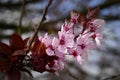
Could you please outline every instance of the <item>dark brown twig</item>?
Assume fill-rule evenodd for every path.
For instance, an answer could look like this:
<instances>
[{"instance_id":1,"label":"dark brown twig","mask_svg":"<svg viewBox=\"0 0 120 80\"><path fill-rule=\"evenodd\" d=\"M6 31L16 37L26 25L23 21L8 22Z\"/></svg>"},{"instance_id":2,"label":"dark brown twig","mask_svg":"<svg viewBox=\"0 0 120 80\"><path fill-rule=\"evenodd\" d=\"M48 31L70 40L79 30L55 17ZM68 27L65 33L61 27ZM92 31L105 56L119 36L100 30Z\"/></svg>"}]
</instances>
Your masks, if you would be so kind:
<instances>
[{"instance_id":1,"label":"dark brown twig","mask_svg":"<svg viewBox=\"0 0 120 80\"><path fill-rule=\"evenodd\" d=\"M47 11L49 7L53 0L49 0L49 1L44 10L42 15L41 20L36 29L35 28L35 32L29 41L26 53L28 53L32 44L34 40L37 35L40 28L40 27L46 18L45 17L47 13Z\"/></svg>"}]
</instances>

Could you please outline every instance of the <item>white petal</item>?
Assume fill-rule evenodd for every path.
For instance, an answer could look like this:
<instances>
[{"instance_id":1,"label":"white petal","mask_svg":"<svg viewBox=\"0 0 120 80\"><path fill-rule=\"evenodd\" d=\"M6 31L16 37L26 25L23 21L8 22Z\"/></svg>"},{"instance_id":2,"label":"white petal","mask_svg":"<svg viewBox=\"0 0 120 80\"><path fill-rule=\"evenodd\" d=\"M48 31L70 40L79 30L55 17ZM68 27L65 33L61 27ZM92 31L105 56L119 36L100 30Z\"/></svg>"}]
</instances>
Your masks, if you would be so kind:
<instances>
[{"instance_id":1,"label":"white petal","mask_svg":"<svg viewBox=\"0 0 120 80\"><path fill-rule=\"evenodd\" d=\"M55 55L54 51L49 48L48 49L47 47L46 52L49 56Z\"/></svg>"},{"instance_id":2,"label":"white petal","mask_svg":"<svg viewBox=\"0 0 120 80\"><path fill-rule=\"evenodd\" d=\"M74 35L72 34L66 34L65 37L65 44L66 46L71 48L72 47L74 46Z\"/></svg>"},{"instance_id":3,"label":"white petal","mask_svg":"<svg viewBox=\"0 0 120 80\"><path fill-rule=\"evenodd\" d=\"M80 34L79 37L77 39L77 44L81 44L85 41L84 40Z\"/></svg>"},{"instance_id":4,"label":"white petal","mask_svg":"<svg viewBox=\"0 0 120 80\"><path fill-rule=\"evenodd\" d=\"M82 53L81 57L86 61L88 61L88 55L85 51L84 53Z\"/></svg>"},{"instance_id":5,"label":"white petal","mask_svg":"<svg viewBox=\"0 0 120 80\"><path fill-rule=\"evenodd\" d=\"M51 45L52 39L51 40L47 33L43 36L45 37L42 39L43 44L44 42L47 47L50 45Z\"/></svg>"},{"instance_id":6,"label":"white petal","mask_svg":"<svg viewBox=\"0 0 120 80\"><path fill-rule=\"evenodd\" d=\"M99 40L96 36L95 40L98 47L101 47L101 43L100 38Z\"/></svg>"},{"instance_id":7,"label":"white petal","mask_svg":"<svg viewBox=\"0 0 120 80\"><path fill-rule=\"evenodd\" d=\"M81 57L82 56L77 56L76 58L79 64L82 64L82 60L83 61Z\"/></svg>"},{"instance_id":8,"label":"white petal","mask_svg":"<svg viewBox=\"0 0 120 80\"><path fill-rule=\"evenodd\" d=\"M96 19L92 22L94 23L100 26L97 27L100 27L105 24L105 21L100 19Z\"/></svg>"},{"instance_id":9,"label":"white petal","mask_svg":"<svg viewBox=\"0 0 120 80\"><path fill-rule=\"evenodd\" d=\"M67 48L63 45L59 45L58 48L59 51L63 53L67 53Z\"/></svg>"},{"instance_id":10,"label":"white petal","mask_svg":"<svg viewBox=\"0 0 120 80\"><path fill-rule=\"evenodd\" d=\"M59 43L59 39L58 39L54 37L52 41L52 45L54 48L58 47Z\"/></svg>"}]
</instances>

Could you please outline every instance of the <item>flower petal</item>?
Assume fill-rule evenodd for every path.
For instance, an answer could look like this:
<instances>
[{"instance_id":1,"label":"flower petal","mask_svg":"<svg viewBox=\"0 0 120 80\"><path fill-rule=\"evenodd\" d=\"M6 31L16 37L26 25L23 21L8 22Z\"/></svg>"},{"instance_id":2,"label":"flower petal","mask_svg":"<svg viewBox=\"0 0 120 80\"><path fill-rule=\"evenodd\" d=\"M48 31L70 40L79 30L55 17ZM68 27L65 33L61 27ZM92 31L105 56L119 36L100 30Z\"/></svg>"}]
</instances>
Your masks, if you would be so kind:
<instances>
[{"instance_id":1,"label":"flower petal","mask_svg":"<svg viewBox=\"0 0 120 80\"><path fill-rule=\"evenodd\" d=\"M100 39L96 37L95 39L96 43L99 48L101 47L101 43Z\"/></svg>"},{"instance_id":2,"label":"flower petal","mask_svg":"<svg viewBox=\"0 0 120 80\"><path fill-rule=\"evenodd\" d=\"M54 51L49 48L48 49L47 47L46 52L49 56L55 55Z\"/></svg>"},{"instance_id":3,"label":"flower petal","mask_svg":"<svg viewBox=\"0 0 120 80\"><path fill-rule=\"evenodd\" d=\"M59 43L59 39L58 39L54 37L52 41L52 46L54 47L58 47Z\"/></svg>"},{"instance_id":4,"label":"flower petal","mask_svg":"<svg viewBox=\"0 0 120 80\"><path fill-rule=\"evenodd\" d=\"M74 35L70 34L66 34L65 37L65 42L66 46L71 48L72 47L74 46Z\"/></svg>"},{"instance_id":5,"label":"flower petal","mask_svg":"<svg viewBox=\"0 0 120 80\"><path fill-rule=\"evenodd\" d=\"M85 61L88 61L88 56L87 52L83 52L81 56Z\"/></svg>"},{"instance_id":6,"label":"flower petal","mask_svg":"<svg viewBox=\"0 0 120 80\"><path fill-rule=\"evenodd\" d=\"M43 37L42 41L46 46L47 48L50 44L51 46L52 40L48 35L47 32L44 36L44 39Z\"/></svg>"},{"instance_id":7,"label":"flower petal","mask_svg":"<svg viewBox=\"0 0 120 80\"><path fill-rule=\"evenodd\" d=\"M59 45L58 50L63 53L67 53L67 48L63 45Z\"/></svg>"},{"instance_id":8,"label":"flower petal","mask_svg":"<svg viewBox=\"0 0 120 80\"><path fill-rule=\"evenodd\" d=\"M82 56L77 56L76 59L80 65L81 63L82 65L82 61L83 61L81 57Z\"/></svg>"},{"instance_id":9,"label":"flower petal","mask_svg":"<svg viewBox=\"0 0 120 80\"><path fill-rule=\"evenodd\" d=\"M93 24L99 25L97 27L99 28L105 24L105 21L100 19L95 19L93 22Z\"/></svg>"}]
</instances>

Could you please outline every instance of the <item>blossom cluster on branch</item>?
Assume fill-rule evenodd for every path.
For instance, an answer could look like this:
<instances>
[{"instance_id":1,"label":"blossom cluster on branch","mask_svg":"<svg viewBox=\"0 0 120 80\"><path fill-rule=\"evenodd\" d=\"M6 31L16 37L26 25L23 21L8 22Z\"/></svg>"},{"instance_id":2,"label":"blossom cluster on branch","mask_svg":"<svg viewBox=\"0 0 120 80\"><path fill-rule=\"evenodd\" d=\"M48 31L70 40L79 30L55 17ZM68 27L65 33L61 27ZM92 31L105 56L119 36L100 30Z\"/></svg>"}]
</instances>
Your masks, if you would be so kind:
<instances>
[{"instance_id":1,"label":"blossom cluster on branch","mask_svg":"<svg viewBox=\"0 0 120 80\"><path fill-rule=\"evenodd\" d=\"M81 63L85 60L87 60L87 52L90 50L95 49L96 45L95 45L96 43L98 47L101 47L101 43L102 35L100 29L105 22L103 21L105 20L97 19L96 19L98 8L94 8L96 9L89 9L87 16L84 16L80 13L76 11L72 11L70 20L65 20L64 24L61 26L61 30L59 31L58 32L58 37L53 37L49 35L46 33L43 37L41 36L36 36L30 48L30 54L29 56L27 52L26 54L27 46L27 44L29 40L29 38L27 38L24 40L17 34L13 34L9 40L10 45L3 44L5 43L0 42L0 71L5 73L8 79L8 80L12 80L13 78L14 77L14 80L20 80L21 75L20 72L21 71L22 71L26 72L32 76L32 75L28 69L29 68L42 73L46 71L51 72L53 73L58 71L64 69L66 55L73 56L73 57L78 63L83 64ZM80 26L82 30L78 30L80 34L76 34L75 28L78 24ZM15 78L14 76L15 74L16 76Z\"/></svg>"}]
</instances>

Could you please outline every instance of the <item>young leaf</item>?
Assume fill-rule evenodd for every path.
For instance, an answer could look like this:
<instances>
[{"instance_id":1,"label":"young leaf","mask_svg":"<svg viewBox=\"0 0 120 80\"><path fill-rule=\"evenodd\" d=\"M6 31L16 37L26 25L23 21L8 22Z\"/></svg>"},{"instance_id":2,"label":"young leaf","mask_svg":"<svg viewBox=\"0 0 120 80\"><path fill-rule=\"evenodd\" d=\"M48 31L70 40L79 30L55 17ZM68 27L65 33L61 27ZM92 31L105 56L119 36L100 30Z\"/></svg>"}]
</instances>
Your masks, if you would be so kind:
<instances>
[{"instance_id":1,"label":"young leaf","mask_svg":"<svg viewBox=\"0 0 120 80\"><path fill-rule=\"evenodd\" d=\"M11 46L13 50L18 50L23 49L25 45L23 40L22 40L21 36L17 34L13 34L9 40L10 46Z\"/></svg>"},{"instance_id":2,"label":"young leaf","mask_svg":"<svg viewBox=\"0 0 120 80\"><path fill-rule=\"evenodd\" d=\"M92 19L97 17L98 16L99 8L97 7L93 9L91 8L88 9L87 18L91 20Z\"/></svg>"},{"instance_id":3,"label":"young leaf","mask_svg":"<svg viewBox=\"0 0 120 80\"><path fill-rule=\"evenodd\" d=\"M5 55L7 56L12 54L12 50L11 47L10 47L7 45L1 42L0 43L0 56Z\"/></svg>"}]
</instances>

